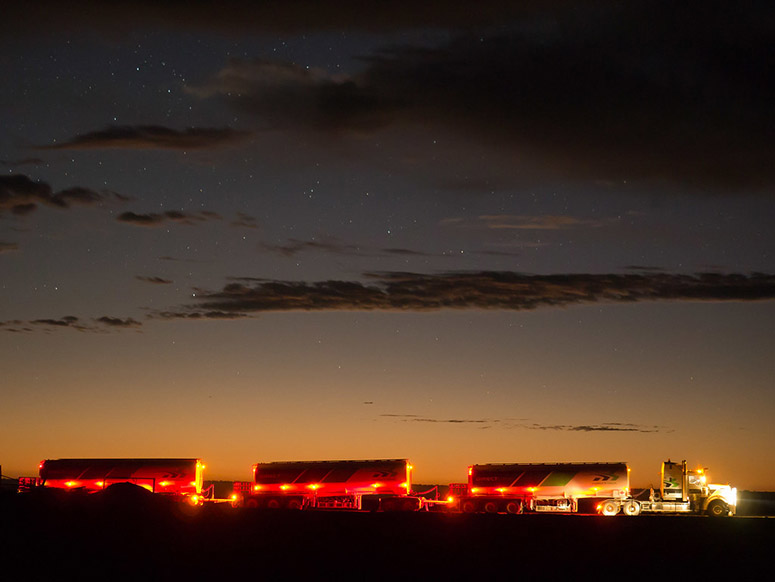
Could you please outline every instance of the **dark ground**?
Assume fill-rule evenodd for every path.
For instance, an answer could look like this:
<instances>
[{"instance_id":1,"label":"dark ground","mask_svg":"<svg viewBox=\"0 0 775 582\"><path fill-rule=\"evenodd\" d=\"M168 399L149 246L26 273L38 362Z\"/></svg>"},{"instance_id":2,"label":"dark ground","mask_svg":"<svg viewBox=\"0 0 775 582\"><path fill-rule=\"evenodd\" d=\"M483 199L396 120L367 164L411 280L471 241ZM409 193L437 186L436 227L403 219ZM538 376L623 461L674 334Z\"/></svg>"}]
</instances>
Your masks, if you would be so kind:
<instances>
[{"instance_id":1,"label":"dark ground","mask_svg":"<svg viewBox=\"0 0 775 582\"><path fill-rule=\"evenodd\" d=\"M371 513L267 511L231 508L227 503L194 508L142 492L108 492L87 496L47 490L45 494L5 495L0 499L0 565L7 574L17 569L23 577L106 579L131 576L140 579L216 579L231 575L253 579L288 580L314 576L315 580L458 579L521 579L527 575L570 576L639 579L690 571L692 578L709 574L716 580L721 573L734 573L736 579L759 579L775 558L775 519L744 517L729 518L645 516L631 518L569 515L473 515L434 513Z\"/></svg>"}]
</instances>

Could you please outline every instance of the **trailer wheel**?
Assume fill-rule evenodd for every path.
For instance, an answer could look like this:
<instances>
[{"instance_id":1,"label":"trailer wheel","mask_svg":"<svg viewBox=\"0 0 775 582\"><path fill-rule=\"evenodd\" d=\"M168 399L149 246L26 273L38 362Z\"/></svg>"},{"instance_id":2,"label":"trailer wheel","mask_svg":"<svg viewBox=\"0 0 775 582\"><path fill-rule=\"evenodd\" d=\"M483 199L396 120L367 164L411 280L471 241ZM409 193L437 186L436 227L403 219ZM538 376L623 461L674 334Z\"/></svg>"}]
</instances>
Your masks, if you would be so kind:
<instances>
[{"instance_id":1,"label":"trailer wheel","mask_svg":"<svg viewBox=\"0 0 775 582\"><path fill-rule=\"evenodd\" d=\"M245 502L245 506L249 508L257 508L259 505L258 501L254 498L250 498Z\"/></svg>"},{"instance_id":2,"label":"trailer wheel","mask_svg":"<svg viewBox=\"0 0 775 582\"><path fill-rule=\"evenodd\" d=\"M604 502L601 507L600 512L605 516L614 516L618 513L619 509L619 505L613 501L609 500Z\"/></svg>"},{"instance_id":3,"label":"trailer wheel","mask_svg":"<svg viewBox=\"0 0 775 582\"><path fill-rule=\"evenodd\" d=\"M290 499L287 504L287 508L291 510L301 510L302 508L302 504L300 500L298 499Z\"/></svg>"},{"instance_id":4,"label":"trailer wheel","mask_svg":"<svg viewBox=\"0 0 775 582\"><path fill-rule=\"evenodd\" d=\"M523 504L518 501L512 501L506 504L506 509L507 513L512 514L519 514L523 513Z\"/></svg>"},{"instance_id":5,"label":"trailer wheel","mask_svg":"<svg viewBox=\"0 0 775 582\"><path fill-rule=\"evenodd\" d=\"M470 500L466 500L462 505L462 511L465 513L474 513L476 510L476 506L475 502Z\"/></svg>"},{"instance_id":6,"label":"trailer wheel","mask_svg":"<svg viewBox=\"0 0 775 582\"><path fill-rule=\"evenodd\" d=\"M270 499L267 503L267 507L270 509L279 509L280 507L280 502L276 499Z\"/></svg>"},{"instance_id":7,"label":"trailer wheel","mask_svg":"<svg viewBox=\"0 0 775 582\"><path fill-rule=\"evenodd\" d=\"M707 515L714 517L721 517L729 515L729 509L726 503L718 499L711 502L708 506L706 511Z\"/></svg>"},{"instance_id":8,"label":"trailer wheel","mask_svg":"<svg viewBox=\"0 0 775 582\"><path fill-rule=\"evenodd\" d=\"M485 503L484 508L485 512L490 513L497 513L498 511L498 507L496 503L492 501L489 501Z\"/></svg>"},{"instance_id":9,"label":"trailer wheel","mask_svg":"<svg viewBox=\"0 0 775 582\"><path fill-rule=\"evenodd\" d=\"M631 500L625 503L622 508L623 513L628 516L635 516L639 515L641 509L640 504L636 501Z\"/></svg>"}]
</instances>

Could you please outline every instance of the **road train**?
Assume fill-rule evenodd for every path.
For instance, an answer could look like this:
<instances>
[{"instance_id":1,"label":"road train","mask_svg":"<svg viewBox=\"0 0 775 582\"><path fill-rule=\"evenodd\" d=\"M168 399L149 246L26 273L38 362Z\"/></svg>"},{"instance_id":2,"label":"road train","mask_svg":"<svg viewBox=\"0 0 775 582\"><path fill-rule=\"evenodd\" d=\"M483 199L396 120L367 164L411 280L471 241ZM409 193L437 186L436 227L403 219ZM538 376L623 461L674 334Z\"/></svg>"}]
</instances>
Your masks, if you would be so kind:
<instances>
[{"instance_id":1,"label":"road train","mask_svg":"<svg viewBox=\"0 0 775 582\"><path fill-rule=\"evenodd\" d=\"M309 509L379 511L445 511L471 513L598 513L606 516L650 514L706 514L712 516L730 516L736 513L737 491L732 486L707 483L705 471L688 469L686 462L663 461L659 490L642 490L635 496L629 487L630 470L626 463L549 463L475 464L468 467L468 482L449 484L449 495L439 500L437 487L435 497L413 491L411 482L412 466L407 459L393 459L255 463L252 481L235 481L230 499L215 499L212 486L204 488L204 464L200 458L181 459L65 459L45 460L40 463L38 477L19 479L19 491L42 487L94 493L119 483L130 483L160 495L169 496L195 504L229 501L235 507L299 510Z\"/></svg>"}]
</instances>

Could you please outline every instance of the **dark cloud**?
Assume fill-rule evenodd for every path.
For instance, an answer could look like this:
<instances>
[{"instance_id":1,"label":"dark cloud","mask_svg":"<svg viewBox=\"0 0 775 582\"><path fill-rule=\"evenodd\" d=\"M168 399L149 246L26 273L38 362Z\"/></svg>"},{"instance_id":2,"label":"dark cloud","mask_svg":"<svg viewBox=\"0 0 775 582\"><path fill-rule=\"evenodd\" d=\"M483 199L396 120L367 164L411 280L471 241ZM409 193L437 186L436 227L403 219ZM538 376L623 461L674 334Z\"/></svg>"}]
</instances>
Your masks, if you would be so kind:
<instances>
[{"instance_id":1,"label":"dark cloud","mask_svg":"<svg viewBox=\"0 0 775 582\"><path fill-rule=\"evenodd\" d=\"M258 227L256 218L250 215L241 212L237 212L237 218L231 222L231 226L238 227L254 229Z\"/></svg>"},{"instance_id":2,"label":"dark cloud","mask_svg":"<svg viewBox=\"0 0 775 582\"><path fill-rule=\"evenodd\" d=\"M386 126L392 121L393 110L401 105L391 98L370 87L351 78L329 74L319 69L312 69L300 65L260 59L246 60L234 59L208 83L188 87L188 91L202 98L217 96L238 109L255 114L261 118L263 128L307 127L327 131L353 130L370 131Z\"/></svg>"},{"instance_id":3,"label":"dark cloud","mask_svg":"<svg viewBox=\"0 0 775 582\"><path fill-rule=\"evenodd\" d=\"M9 332L25 332L30 333L38 330L51 331L59 329L71 329L82 332L89 332L104 333L105 327L115 329L138 328L143 324L131 318L120 318L105 316L88 321L83 320L73 316L66 316L58 319L46 318L26 321L18 320L12 320L0 322L0 327Z\"/></svg>"},{"instance_id":4,"label":"dark cloud","mask_svg":"<svg viewBox=\"0 0 775 582\"><path fill-rule=\"evenodd\" d=\"M156 276L138 276L134 277L141 281L154 284L159 284L163 285L172 284L174 281L166 279Z\"/></svg>"},{"instance_id":5,"label":"dark cloud","mask_svg":"<svg viewBox=\"0 0 775 582\"><path fill-rule=\"evenodd\" d=\"M329 237L322 240L307 240L289 239L283 244L272 245L267 243L261 243L260 248L266 251L280 254L284 256L291 257L295 256L303 252L314 251L350 255L362 255L361 246L344 243L333 237Z\"/></svg>"},{"instance_id":6,"label":"dark cloud","mask_svg":"<svg viewBox=\"0 0 775 582\"><path fill-rule=\"evenodd\" d=\"M490 230L566 230L578 228L599 228L616 221L609 219L587 219L566 215L503 215L483 215L470 219L446 219L443 224L464 228L482 228Z\"/></svg>"},{"instance_id":7,"label":"dark cloud","mask_svg":"<svg viewBox=\"0 0 775 582\"><path fill-rule=\"evenodd\" d=\"M390 256L396 256L449 257L448 253L435 254L403 248L373 248L361 245L346 243L334 237L329 236L318 240L310 240L288 239L284 244L275 244L263 243L259 245L262 250L275 253L288 257L293 257L305 252L322 252L341 255L369 257Z\"/></svg>"},{"instance_id":8,"label":"dark cloud","mask_svg":"<svg viewBox=\"0 0 775 582\"><path fill-rule=\"evenodd\" d=\"M395 123L456 130L471 143L486 143L508 153L520 168L583 179L668 181L699 188L768 190L775 182L775 140L775 114L770 104L775 101L775 55L771 5L756 1L734 11L721 1L674 3L642 0L624 3L601 3L551 11L550 15L503 22L500 27L458 35L445 44L433 48L395 47L365 58L366 70L350 76L309 69L300 65L263 60L233 60L211 80L189 89L203 98L217 96L236 109L255 114L263 127L307 127L328 131L372 131Z\"/></svg>"},{"instance_id":9,"label":"dark cloud","mask_svg":"<svg viewBox=\"0 0 775 582\"><path fill-rule=\"evenodd\" d=\"M648 301L746 301L775 299L775 274L714 274L682 275L659 273L625 274L601 274L528 275L511 272L463 272L432 275L405 273L368 274L372 284L350 281L324 281L312 283L284 281L266 281L253 284L229 283L219 292L198 292L199 305L190 306L182 312L199 313L213 311L244 314L253 312L301 310L387 310L428 311L446 309L480 309L525 310L602 302L614 303Z\"/></svg>"},{"instance_id":10,"label":"dark cloud","mask_svg":"<svg viewBox=\"0 0 775 582\"><path fill-rule=\"evenodd\" d=\"M97 319L96 321L107 326L115 328L134 328L139 327L143 324L131 318L126 318L124 319L106 316L104 316Z\"/></svg>"},{"instance_id":11,"label":"dark cloud","mask_svg":"<svg viewBox=\"0 0 775 582\"><path fill-rule=\"evenodd\" d=\"M105 129L80 135L66 141L45 146L39 146L38 149L56 150L65 149L90 149L107 148L192 150L216 147L239 141L247 137L250 133L226 128L189 128L183 131L179 131L161 126L110 126Z\"/></svg>"},{"instance_id":12,"label":"dark cloud","mask_svg":"<svg viewBox=\"0 0 775 582\"><path fill-rule=\"evenodd\" d=\"M27 322L28 324L36 326L43 326L49 328L68 328L80 331L89 331L90 327L80 321L78 317L72 316L66 316L59 319L38 319Z\"/></svg>"},{"instance_id":13,"label":"dark cloud","mask_svg":"<svg viewBox=\"0 0 775 582\"><path fill-rule=\"evenodd\" d=\"M182 319L193 320L218 320L241 319L249 316L248 314L230 311L225 311L211 310L202 312L190 311L164 311L153 313L149 317L153 319L172 320Z\"/></svg>"},{"instance_id":14,"label":"dark cloud","mask_svg":"<svg viewBox=\"0 0 775 582\"><path fill-rule=\"evenodd\" d=\"M499 423L501 421L497 419L442 419L423 417L417 415L405 414L381 414L380 417L394 418L408 422L431 423L465 424L486 425Z\"/></svg>"},{"instance_id":15,"label":"dark cloud","mask_svg":"<svg viewBox=\"0 0 775 582\"><path fill-rule=\"evenodd\" d=\"M60 208L69 208L74 205L91 206L99 203L105 199L105 195L83 187L75 187L54 192L51 186L44 182L33 181L27 176L20 173L6 176L0 176L0 214L5 211L18 215L24 215L36 210L39 204Z\"/></svg>"},{"instance_id":16,"label":"dark cloud","mask_svg":"<svg viewBox=\"0 0 775 582\"><path fill-rule=\"evenodd\" d=\"M209 220L219 220L220 216L216 213L210 212L186 213L179 211L166 211L162 213L155 213L139 214L127 211L119 215L116 220L125 223L136 226L149 227L155 227L162 226L170 222L181 224L190 225Z\"/></svg>"},{"instance_id":17,"label":"dark cloud","mask_svg":"<svg viewBox=\"0 0 775 582\"><path fill-rule=\"evenodd\" d=\"M44 160L37 158L26 158L18 160L0 160L0 164L7 167L14 168L29 165L42 165L44 162Z\"/></svg>"},{"instance_id":18,"label":"dark cloud","mask_svg":"<svg viewBox=\"0 0 775 582\"><path fill-rule=\"evenodd\" d=\"M0 254L16 251L18 250L18 243L13 243L0 241Z\"/></svg>"},{"instance_id":19,"label":"dark cloud","mask_svg":"<svg viewBox=\"0 0 775 582\"><path fill-rule=\"evenodd\" d=\"M380 417L396 419L403 422L410 422L440 424L475 425L481 428L490 428L497 425L499 428L556 431L583 432L635 432L639 433L672 432L672 430L657 426L647 426L628 423L609 423L574 425L557 425L534 423L526 423L522 420L501 418L472 419L458 418L436 418L410 414L381 414Z\"/></svg>"},{"instance_id":20,"label":"dark cloud","mask_svg":"<svg viewBox=\"0 0 775 582\"><path fill-rule=\"evenodd\" d=\"M577 432L631 432L646 433L665 432L664 428L657 426L646 426L624 423L601 423L603 424L585 425L553 425L537 424L523 425L521 427L536 430L564 431Z\"/></svg>"}]
</instances>

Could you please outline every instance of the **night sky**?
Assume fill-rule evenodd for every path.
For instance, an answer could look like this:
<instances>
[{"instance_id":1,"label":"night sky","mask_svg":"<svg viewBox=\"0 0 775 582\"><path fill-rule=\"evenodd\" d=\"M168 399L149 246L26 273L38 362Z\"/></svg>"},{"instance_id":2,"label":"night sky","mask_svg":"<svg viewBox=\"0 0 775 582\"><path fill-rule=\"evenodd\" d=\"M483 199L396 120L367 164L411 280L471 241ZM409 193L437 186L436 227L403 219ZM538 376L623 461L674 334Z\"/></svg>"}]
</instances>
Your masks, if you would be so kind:
<instances>
[{"instance_id":1,"label":"night sky","mask_svg":"<svg viewBox=\"0 0 775 582\"><path fill-rule=\"evenodd\" d=\"M4 11L0 32L0 459L5 476L35 475L40 459L67 457L202 457L209 478L249 479L251 463L271 460L410 458L419 483L465 481L467 464L490 462L627 461L634 486L656 483L660 461L670 458L710 468L712 478L745 489L775 489L772 445L775 438L775 138L775 19L769 3L627 1L435 2L271 1L257 2L28 3Z\"/></svg>"}]
</instances>

